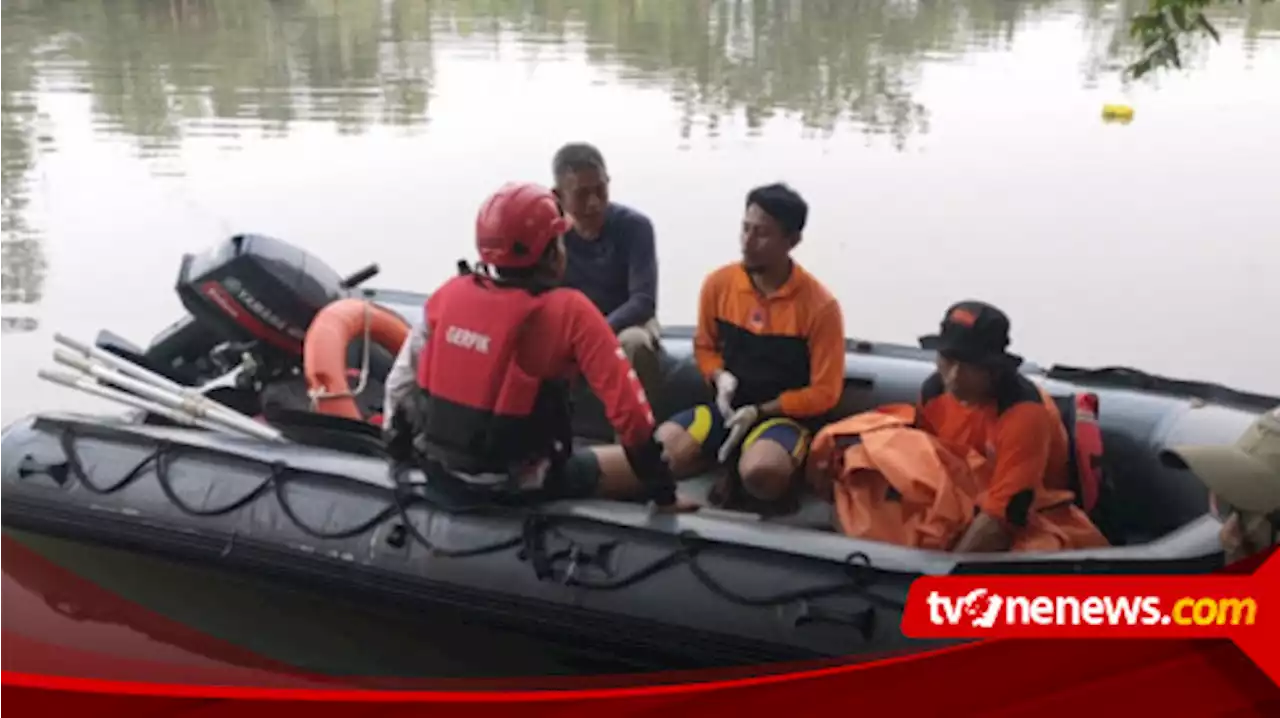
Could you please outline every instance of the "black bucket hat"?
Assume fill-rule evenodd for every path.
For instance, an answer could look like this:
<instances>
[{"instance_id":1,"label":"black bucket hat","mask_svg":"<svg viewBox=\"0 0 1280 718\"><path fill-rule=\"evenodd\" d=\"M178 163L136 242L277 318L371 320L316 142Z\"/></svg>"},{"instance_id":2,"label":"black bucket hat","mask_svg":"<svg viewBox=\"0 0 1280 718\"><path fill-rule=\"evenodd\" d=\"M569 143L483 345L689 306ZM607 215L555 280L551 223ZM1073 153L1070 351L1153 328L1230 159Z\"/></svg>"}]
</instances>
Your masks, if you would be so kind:
<instances>
[{"instance_id":1,"label":"black bucket hat","mask_svg":"<svg viewBox=\"0 0 1280 718\"><path fill-rule=\"evenodd\" d=\"M1023 362L1022 357L1008 352L1010 325L1008 317L999 309L989 304L974 300L965 300L954 304L948 309L940 326L940 333L919 338L922 348L935 350L944 357L956 361L994 367L1017 367Z\"/></svg>"}]
</instances>

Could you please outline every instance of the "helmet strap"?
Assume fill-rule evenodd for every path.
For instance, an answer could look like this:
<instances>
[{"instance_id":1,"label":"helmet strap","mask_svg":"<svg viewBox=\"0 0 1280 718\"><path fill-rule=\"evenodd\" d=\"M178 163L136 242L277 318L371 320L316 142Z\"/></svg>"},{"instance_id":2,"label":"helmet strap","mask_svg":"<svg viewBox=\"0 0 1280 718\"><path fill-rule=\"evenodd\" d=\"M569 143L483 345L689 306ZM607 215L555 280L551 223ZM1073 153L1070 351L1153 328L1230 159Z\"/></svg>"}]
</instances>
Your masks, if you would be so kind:
<instances>
[{"instance_id":1,"label":"helmet strap","mask_svg":"<svg viewBox=\"0 0 1280 718\"><path fill-rule=\"evenodd\" d=\"M521 289L535 296L556 287L558 283L543 277L533 275L528 277L514 278L506 278L498 276L491 265L478 261L474 266L468 265L465 260L459 260L457 264L459 276L471 276L476 283L482 286L487 285L495 287Z\"/></svg>"}]
</instances>

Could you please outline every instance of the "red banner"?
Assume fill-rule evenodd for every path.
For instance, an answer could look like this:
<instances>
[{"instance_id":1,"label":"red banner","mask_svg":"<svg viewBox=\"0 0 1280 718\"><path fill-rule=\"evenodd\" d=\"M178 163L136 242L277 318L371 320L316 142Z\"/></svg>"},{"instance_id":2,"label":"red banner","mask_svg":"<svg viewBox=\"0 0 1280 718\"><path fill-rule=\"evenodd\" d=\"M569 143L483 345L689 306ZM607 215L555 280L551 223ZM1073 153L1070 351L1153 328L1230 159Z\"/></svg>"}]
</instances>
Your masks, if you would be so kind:
<instances>
[{"instance_id":1,"label":"red banner","mask_svg":"<svg viewBox=\"0 0 1280 718\"><path fill-rule=\"evenodd\" d=\"M1277 618L1280 560L1270 560L1253 576L980 576L924 577L912 583L902 624L904 635L920 638L1156 638L1228 638L1237 644L1274 680L1280 682L1280 622Z\"/></svg>"}]
</instances>

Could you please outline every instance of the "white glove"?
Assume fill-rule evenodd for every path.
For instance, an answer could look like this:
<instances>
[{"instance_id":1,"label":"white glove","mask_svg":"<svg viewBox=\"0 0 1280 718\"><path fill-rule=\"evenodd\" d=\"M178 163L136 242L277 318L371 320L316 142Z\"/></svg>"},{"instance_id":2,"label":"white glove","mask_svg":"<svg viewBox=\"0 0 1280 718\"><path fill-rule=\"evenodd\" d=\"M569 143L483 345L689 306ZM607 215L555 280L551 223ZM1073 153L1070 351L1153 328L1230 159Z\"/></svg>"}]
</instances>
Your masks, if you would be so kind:
<instances>
[{"instance_id":1,"label":"white glove","mask_svg":"<svg viewBox=\"0 0 1280 718\"><path fill-rule=\"evenodd\" d=\"M735 411L726 421L726 426L729 430L729 435L720 448L718 454L719 462L724 463L739 443L743 441L748 431L756 424L760 417L760 409L756 406L746 406Z\"/></svg>"},{"instance_id":2,"label":"white glove","mask_svg":"<svg viewBox=\"0 0 1280 718\"><path fill-rule=\"evenodd\" d=\"M717 376L715 383L716 387L716 404L722 415L726 420L734 413L731 404L734 394L738 386L738 382L735 376L726 371L721 371Z\"/></svg>"}]
</instances>

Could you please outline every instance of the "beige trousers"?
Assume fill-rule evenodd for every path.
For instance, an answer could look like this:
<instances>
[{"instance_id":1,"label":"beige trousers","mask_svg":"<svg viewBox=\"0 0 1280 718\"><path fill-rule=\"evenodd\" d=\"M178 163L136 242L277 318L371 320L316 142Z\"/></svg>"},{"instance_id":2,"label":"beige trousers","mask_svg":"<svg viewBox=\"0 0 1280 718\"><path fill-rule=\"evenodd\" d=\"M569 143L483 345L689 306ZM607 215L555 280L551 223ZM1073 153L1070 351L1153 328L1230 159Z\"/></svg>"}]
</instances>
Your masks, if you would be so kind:
<instances>
[{"instance_id":1,"label":"beige trousers","mask_svg":"<svg viewBox=\"0 0 1280 718\"><path fill-rule=\"evenodd\" d=\"M655 317L642 325L625 328L618 333L618 339L629 361L636 372L655 414L662 412L662 382L663 378L659 361L661 327Z\"/></svg>"}]
</instances>

